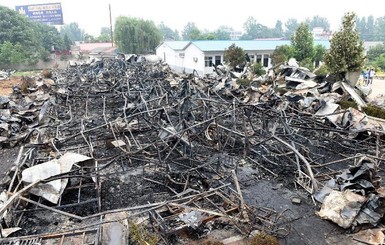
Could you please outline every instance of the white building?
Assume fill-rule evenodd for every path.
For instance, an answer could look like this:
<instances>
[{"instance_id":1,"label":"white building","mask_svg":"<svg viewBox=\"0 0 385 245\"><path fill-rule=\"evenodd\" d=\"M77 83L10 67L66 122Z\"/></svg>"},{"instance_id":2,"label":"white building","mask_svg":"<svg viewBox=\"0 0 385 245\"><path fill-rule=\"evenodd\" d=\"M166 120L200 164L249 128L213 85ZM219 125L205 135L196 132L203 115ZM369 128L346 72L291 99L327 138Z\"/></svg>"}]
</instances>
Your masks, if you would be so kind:
<instances>
[{"instance_id":1,"label":"white building","mask_svg":"<svg viewBox=\"0 0 385 245\"><path fill-rule=\"evenodd\" d=\"M160 44L156 49L156 54L174 70L178 72L193 73L194 70L200 75L210 74L214 72L213 64L218 64L223 63L223 58L225 50L233 44L243 49L249 56L252 61L261 63L266 67L271 67L271 56L277 46L286 45L290 45L290 40L200 40L198 41L166 41ZM314 44L322 44L325 48L329 48L329 41L315 41Z\"/></svg>"}]
</instances>

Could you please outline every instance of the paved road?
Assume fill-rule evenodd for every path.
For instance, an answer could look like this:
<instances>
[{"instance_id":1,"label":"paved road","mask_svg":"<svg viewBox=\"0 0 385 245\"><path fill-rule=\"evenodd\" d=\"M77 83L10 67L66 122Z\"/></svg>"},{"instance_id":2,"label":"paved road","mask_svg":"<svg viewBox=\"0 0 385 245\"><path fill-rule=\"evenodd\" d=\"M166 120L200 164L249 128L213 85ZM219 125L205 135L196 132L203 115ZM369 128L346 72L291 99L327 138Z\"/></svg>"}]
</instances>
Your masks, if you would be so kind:
<instances>
[{"instance_id":1,"label":"paved road","mask_svg":"<svg viewBox=\"0 0 385 245\"><path fill-rule=\"evenodd\" d=\"M381 95L381 94L385 95L385 80L375 79L373 80L373 84L371 85L372 91L370 95L368 96L370 100L371 99L375 98L377 95Z\"/></svg>"}]
</instances>

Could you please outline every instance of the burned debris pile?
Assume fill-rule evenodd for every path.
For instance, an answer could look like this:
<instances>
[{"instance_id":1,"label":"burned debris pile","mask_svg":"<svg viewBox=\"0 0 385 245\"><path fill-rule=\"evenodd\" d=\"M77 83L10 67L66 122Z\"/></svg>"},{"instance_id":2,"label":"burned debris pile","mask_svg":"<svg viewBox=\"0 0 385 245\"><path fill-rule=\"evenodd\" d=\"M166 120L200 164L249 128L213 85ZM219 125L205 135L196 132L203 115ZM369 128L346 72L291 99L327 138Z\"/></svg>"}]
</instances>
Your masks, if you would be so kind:
<instances>
[{"instance_id":1,"label":"burned debris pile","mask_svg":"<svg viewBox=\"0 0 385 245\"><path fill-rule=\"evenodd\" d=\"M13 95L0 101L2 148L20 146L20 150L14 166L8 173L8 181L2 181L4 191L1 195L0 210L2 221L2 233L4 245L14 242L75 241L79 244L103 244L114 236L123 241L147 239L160 244L188 244L189 239L205 239L220 229L232 231L231 235L241 235L246 238L257 232L264 232L277 237L284 237L290 233L290 223L285 217L285 212L247 204L241 191L245 186L239 178L239 169L246 169L256 180L264 178L279 178L288 185L294 183L316 197L322 189L324 206L337 187L342 194L347 189L362 197L362 207L369 210L370 217L354 218L359 222L365 219L376 225L384 213L375 209L381 199L379 178L365 178L354 183L358 168L364 168L371 177L381 170L383 138L381 125L371 122L364 113L354 109L341 109L336 102L345 95L360 103L354 88L346 83L322 84L294 74L304 74L299 68L290 73L287 67L272 72L266 79L274 82L248 87L240 86L225 74L212 78L175 74L164 63L126 62L105 59L94 63L75 66L53 72L53 83L43 80L41 86L33 84L26 90L16 88ZM274 89L283 76L288 90L284 95ZM331 187L329 181L336 178L335 184ZM20 130L14 130L14 122L19 126ZM307 78L315 78L308 71ZM330 191L323 191L329 185Z\"/></svg>"}]
</instances>

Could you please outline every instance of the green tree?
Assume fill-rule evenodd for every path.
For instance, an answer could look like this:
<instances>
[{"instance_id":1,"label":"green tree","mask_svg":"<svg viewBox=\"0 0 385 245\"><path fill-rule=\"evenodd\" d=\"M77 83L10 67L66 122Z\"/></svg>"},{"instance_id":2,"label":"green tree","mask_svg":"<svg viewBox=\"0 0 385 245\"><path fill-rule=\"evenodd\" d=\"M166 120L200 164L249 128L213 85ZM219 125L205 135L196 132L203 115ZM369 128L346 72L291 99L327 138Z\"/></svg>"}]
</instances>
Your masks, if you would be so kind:
<instances>
[{"instance_id":1,"label":"green tree","mask_svg":"<svg viewBox=\"0 0 385 245\"><path fill-rule=\"evenodd\" d=\"M287 61L291 58L294 57L294 50L292 46L290 45L280 45L282 46L277 46L272 55L272 63L275 65L286 62Z\"/></svg>"},{"instance_id":2,"label":"green tree","mask_svg":"<svg viewBox=\"0 0 385 245\"><path fill-rule=\"evenodd\" d=\"M152 21L145 20L131 17L120 16L116 20L115 25L114 38L117 45L122 52L129 53L144 54L154 52L155 48L160 42L162 37L161 33Z\"/></svg>"},{"instance_id":3,"label":"green tree","mask_svg":"<svg viewBox=\"0 0 385 245\"><path fill-rule=\"evenodd\" d=\"M67 34L69 38L72 42L79 41L84 41L85 33L86 32L79 27L78 23L74 22L71 23L63 26L62 26L60 30L61 35L64 37L65 34Z\"/></svg>"},{"instance_id":4,"label":"green tree","mask_svg":"<svg viewBox=\"0 0 385 245\"><path fill-rule=\"evenodd\" d=\"M385 53L385 43L381 44L377 44L376 46L370 48L367 53L367 57L369 62L374 61L383 54Z\"/></svg>"},{"instance_id":5,"label":"green tree","mask_svg":"<svg viewBox=\"0 0 385 245\"><path fill-rule=\"evenodd\" d=\"M375 40L378 41L385 41L385 16L384 16L376 19L375 32Z\"/></svg>"},{"instance_id":6,"label":"green tree","mask_svg":"<svg viewBox=\"0 0 385 245\"><path fill-rule=\"evenodd\" d=\"M185 40L199 40L201 37L201 32L198 28L194 22L188 22L185 26L182 32L182 39Z\"/></svg>"},{"instance_id":7,"label":"green tree","mask_svg":"<svg viewBox=\"0 0 385 245\"><path fill-rule=\"evenodd\" d=\"M258 29L258 24L255 18L254 18L250 16L246 21L243 26L245 33L241 38L241 39L245 40L249 40L254 39L257 37Z\"/></svg>"},{"instance_id":8,"label":"green tree","mask_svg":"<svg viewBox=\"0 0 385 245\"><path fill-rule=\"evenodd\" d=\"M366 26L366 36L365 40L369 41L373 41L377 39L375 35L375 23L374 18L371 14L369 17L368 15Z\"/></svg>"},{"instance_id":9,"label":"green tree","mask_svg":"<svg viewBox=\"0 0 385 245\"><path fill-rule=\"evenodd\" d=\"M22 46L28 51L35 52L33 51L39 50L39 46L38 33L36 33L36 25L25 17L10 9L6 7L0 6L0 44L3 44L6 40L14 44L18 43Z\"/></svg>"},{"instance_id":10,"label":"green tree","mask_svg":"<svg viewBox=\"0 0 385 245\"><path fill-rule=\"evenodd\" d=\"M66 50L70 50L71 48L71 46L73 43L69 38L67 34L64 34L63 41L64 49Z\"/></svg>"},{"instance_id":11,"label":"green tree","mask_svg":"<svg viewBox=\"0 0 385 245\"><path fill-rule=\"evenodd\" d=\"M110 27L102 27L100 31L100 34L96 39L97 42L111 42L111 31Z\"/></svg>"},{"instance_id":12,"label":"green tree","mask_svg":"<svg viewBox=\"0 0 385 245\"><path fill-rule=\"evenodd\" d=\"M216 39L221 40L230 40L230 32L234 31L232 27L224 26L223 25L221 26L215 31Z\"/></svg>"},{"instance_id":13,"label":"green tree","mask_svg":"<svg viewBox=\"0 0 385 245\"><path fill-rule=\"evenodd\" d=\"M244 24L244 26L245 34L240 38L243 40L252 40L258 38L266 38L273 37L273 29L271 29L259 23L252 17L248 17L248 18Z\"/></svg>"},{"instance_id":14,"label":"green tree","mask_svg":"<svg viewBox=\"0 0 385 245\"><path fill-rule=\"evenodd\" d=\"M324 60L330 72L339 76L341 79L344 78L345 74L350 71L359 71L362 69L365 59L363 42L361 40L359 34L355 25L355 13L347 13L343 18L342 22L342 26L338 32L334 33L330 43L330 48L325 55Z\"/></svg>"},{"instance_id":15,"label":"green tree","mask_svg":"<svg viewBox=\"0 0 385 245\"><path fill-rule=\"evenodd\" d=\"M273 36L273 37L278 38L283 37L284 35L283 29L283 25L282 21L278 20L277 21L274 28L272 32Z\"/></svg>"},{"instance_id":16,"label":"green tree","mask_svg":"<svg viewBox=\"0 0 385 245\"><path fill-rule=\"evenodd\" d=\"M0 68L5 69L5 68L9 68L10 65L14 65L23 63L27 58L27 56L22 45L18 43L14 44L8 41L4 41L0 47Z\"/></svg>"},{"instance_id":17,"label":"green tree","mask_svg":"<svg viewBox=\"0 0 385 245\"><path fill-rule=\"evenodd\" d=\"M286 29L285 33L285 37L289 39L291 39L291 37L295 32L297 29L299 25L298 21L296 20L298 19L291 18L287 20L285 24Z\"/></svg>"},{"instance_id":18,"label":"green tree","mask_svg":"<svg viewBox=\"0 0 385 245\"><path fill-rule=\"evenodd\" d=\"M244 64L246 60L245 53L245 52L242 48L237 46L234 44L232 44L229 48L225 50L224 55L224 59L227 64L231 67L234 68L238 65Z\"/></svg>"},{"instance_id":19,"label":"green tree","mask_svg":"<svg viewBox=\"0 0 385 245\"><path fill-rule=\"evenodd\" d=\"M313 62L314 62L316 67L318 67L321 61L323 61L323 58L326 52L326 48L320 44L319 44L314 47L314 51Z\"/></svg>"},{"instance_id":20,"label":"green tree","mask_svg":"<svg viewBox=\"0 0 385 245\"><path fill-rule=\"evenodd\" d=\"M60 34L55 27L44 24L38 23L36 23L36 30L37 30L36 34L38 35L38 39L40 43L46 51L59 50L63 50L64 48L64 41Z\"/></svg>"},{"instance_id":21,"label":"green tree","mask_svg":"<svg viewBox=\"0 0 385 245\"><path fill-rule=\"evenodd\" d=\"M162 21L158 26L158 28L162 34L163 38L163 40L179 40L179 35L177 31L173 31L170 27L166 26Z\"/></svg>"},{"instance_id":22,"label":"green tree","mask_svg":"<svg viewBox=\"0 0 385 245\"><path fill-rule=\"evenodd\" d=\"M306 22L309 26L309 30L310 28L311 30L316 27L322 27L325 31L329 31L330 29L330 25L328 20L327 19L327 18L316 15L315 17L314 15L312 19L307 19Z\"/></svg>"},{"instance_id":23,"label":"green tree","mask_svg":"<svg viewBox=\"0 0 385 245\"><path fill-rule=\"evenodd\" d=\"M374 63L377 67L379 67L383 72L385 69L385 53L382 54L378 57L377 58Z\"/></svg>"},{"instance_id":24,"label":"green tree","mask_svg":"<svg viewBox=\"0 0 385 245\"><path fill-rule=\"evenodd\" d=\"M306 59L311 60L313 59L314 51L314 42L312 34L309 29L309 25L305 23L301 23L294 34L293 34L291 39L291 43L294 49L294 58L296 58L296 60L300 62L306 60Z\"/></svg>"}]
</instances>

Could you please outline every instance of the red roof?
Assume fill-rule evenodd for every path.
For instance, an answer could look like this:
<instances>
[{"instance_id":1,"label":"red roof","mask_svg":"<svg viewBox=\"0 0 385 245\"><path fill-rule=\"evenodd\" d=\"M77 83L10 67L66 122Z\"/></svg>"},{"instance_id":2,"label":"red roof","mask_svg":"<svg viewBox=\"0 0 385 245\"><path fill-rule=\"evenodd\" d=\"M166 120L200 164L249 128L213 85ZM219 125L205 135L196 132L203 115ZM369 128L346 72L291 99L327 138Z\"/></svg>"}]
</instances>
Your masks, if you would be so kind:
<instances>
[{"instance_id":1,"label":"red roof","mask_svg":"<svg viewBox=\"0 0 385 245\"><path fill-rule=\"evenodd\" d=\"M106 42L108 43L81 43L76 46L79 46L81 51L84 52L89 52L97 48L111 48L113 47L111 42Z\"/></svg>"}]
</instances>

